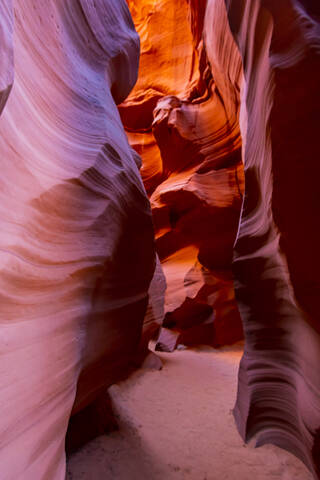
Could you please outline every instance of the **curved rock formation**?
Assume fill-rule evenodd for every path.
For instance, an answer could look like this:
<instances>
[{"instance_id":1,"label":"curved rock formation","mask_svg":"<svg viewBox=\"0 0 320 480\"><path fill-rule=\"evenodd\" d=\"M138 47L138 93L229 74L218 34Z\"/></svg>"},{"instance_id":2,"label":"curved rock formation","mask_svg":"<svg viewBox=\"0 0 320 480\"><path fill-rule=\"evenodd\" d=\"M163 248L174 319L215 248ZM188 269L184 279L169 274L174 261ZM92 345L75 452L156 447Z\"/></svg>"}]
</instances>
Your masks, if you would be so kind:
<instances>
[{"instance_id":1,"label":"curved rock formation","mask_svg":"<svg viewBox=\"0 0 320 480\"><path fill-rule=\"evenodd\" d=\"M318 184L318 128L320 65L320 7L316 0L143 0L127 0L141 38L142 50L139 81L125 102L137 78L138 40L125 0L83 0L57 1L3 0L0 5L0 149L2 162L0 197L0 290L1 294L0 441L1 478L7 480L64 479L64 445L69 416L82 411L145 355L148 338L155 333L164 317L157 348L171 351L179 344L208 343L218 346L241 338L242 329L234 293L231 267L235 237L233 269L246 343L240 367L238 397L234 413L240 433L246 441L256 436L258 445L273 443L296 454L320 479L320 382L317 370L320 360L319 294L320 242ZM142 177L151 202L158 260L156 265L150 206L139 173L140 159L142 155ZM121 120L131 143L130 149Z\"/></svg>"},{"instance_id":2,"label":"curved rock formation","mask_svg":"<svg viewBox=\"0 0 320 480\"><path fill-rule=\"evenodd\" d=\"M143 157L142 175L151 200L157 240L157 248L167 280L166 313L158 347L169 350L181 343L213 339L212 325L218 326L217 315L220 295L231 301L232 284L229 266L233 241L237 228L236 211L240 209L242 188L239 123L240 118L246 190L234 258L237 297L245 330L246 348L241 364L235 416L241 434L247 441L257 435L257 445L272 442L294 453L319 477L320 439L320 384L317 370L320 358L318 282L320 231L316 223L319 217L318 180L318 127L320 64L320 6L313 0L285 0L281 2L244 0L170 1L136 3L128 0L142 43L142 58L139 83L120 110L131 144ZM232 324L228 320L221 330L224 336ZM228 319L223 308L221 318ZM219 338L215 331L213 344Z\"/></svg>"},{"instance_id":3,"label":"curved rock formation","mask_svg":"<svg viewBox=\"0 0 320 480\"><path fill-rule=\"evenodd\" d=\"M225 105L214 80L203 42L203 28L206 2L180 0L174 2L170 0L137 2L128 0L136 27L141 39L141 59L138 82L127 100L119 108L131 145L142 157L142 177L150 197L156 234L156 245L166 279L165 316L157 348L171 351L179 344L208 343L212 345L231 343L242 338L242 327L234 295L231 269L232 249L237 230L243 191L243 172L241 160L241 141L235 95L230 105ZM241 77L241 65L238 61L234 74Z\"/></svg>"},{"instance_id":4,"label":"curved rock formation","mask_svg":"<svg viewBox=\"0 0 320 480\"><path fill-rule=\"evenodd\" d=\"M248 441L256 435L258 445L273 443L294 453L320 478L320 383L318 368L320 360L319 293L318 273L320 265L319 247L320 231L316 223L320 213L320 203L316 193L318 189L319 154L318 129L319 124L320 38L320 9L317 2L302 0L267 1L209 0L205 25L207 49L215 71L219 71L224 78L218 87L226 100L234 89L233 80L224 49L234 50L234 56L243 62L244 76L241 110L241 129L244 142L243 153L245 168L246 193L235 250L234 268L237 297L245 330L246 346L240 369L238 397L235 410L235 417L242 436ZM228 30L221 45L221 24ZM237 49L230 34L230 29L237 44Z\"/></svg>"},{"instance_id":5,"label":"curved rock formation","mask_svg":"<svg viewBox=\"0 0 320 480\"><path fill-rule=\"evenodd\" d=\"M0 6L0 108L1 196L0 279L1 301L1 363L0 372L1 394L0 450L1 478L5 480L64 479L65 471L64 440L70 414L82 408L127 370L139 344L149 285L154 269L153 230L149 205L136 163L137 155L130 149L115 103L123 101L136 81L139 50L139 42L125 0L87 0L57 1L5 0Z\"/></svg>"}]
</instances>

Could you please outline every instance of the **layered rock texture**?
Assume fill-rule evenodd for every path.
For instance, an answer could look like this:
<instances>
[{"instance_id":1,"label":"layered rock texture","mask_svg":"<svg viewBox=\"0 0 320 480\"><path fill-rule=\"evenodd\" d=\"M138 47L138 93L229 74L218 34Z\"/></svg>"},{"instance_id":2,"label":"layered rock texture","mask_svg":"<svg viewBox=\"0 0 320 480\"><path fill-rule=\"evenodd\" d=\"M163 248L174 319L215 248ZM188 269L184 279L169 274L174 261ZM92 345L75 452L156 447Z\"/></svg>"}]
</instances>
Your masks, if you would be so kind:
<instances>
[{"instance_id":1,"label":"layered rock texture","mask_svg":"<svg viewBox=\"0 0 320 480\"><path fill-rule=\"evenodd\" d=\"M208 343L215 346L233 342L245 335L245 352L240 365L238 396L234 412L239 431L246 441L256 436L258 445L273 443L294 453L320 478L320 398L319 253L319 157L320 8L317 0L126 0L55 0L3 0L0 4L0 144L1 159L0 218L1 363L0 370L0 448L1 480L65 479L65 436L70 415L77 414L95 401L106 410L105 389L145 357L148 340L163 323L156 347L170 351L180 344ZM139 41L129 11L129 7L141 40L140 77L127 101L138 75Z\"/></svg>"},{"instance_id":2,"label":"layered rock texture","mask_svg":"<svg viewBox=\"0 0 320 480\"><path fill-rule=\"evenodd\" d=\"M127 0L143 44L139 80L128 100L119 109L132 146L141 154L143 161L142 176L151 199L158 251L167 282L164 325L158 343L159 349L172 350L179 343L187 344L205 340L215 345L238 339L239 333L230 269L233 242L237 233L233 266L237 298L245 331L246 345L241 365L235 415L239 430L246 441L257 435L257 445L272 442L297 454L319 478L320 446L320 378L317 371L320 359L319 324L319 235L318 156L320 49L320 6L313 0L286 0L279 2L264 0L152 1L138 2ZM238 233L238 217L242 202L243 183L240 151L241 136L246 188Z\"/></svg>"},{"instance_id":3,"label":"layered rock texture","mask_svg":"<svg viewBox=\"0 0 320 480\"><path fill-rule=\"evenodd\" d=\"M125 0L54 1L6 0L0 2L0 122L1 182L0 221L1 295L0 438L1 480L63 480L65 475L64 440L70 414L83 408L127 370L138 348L143 320L147 305L147 293L155 266L153 232L149 203L138 170L139 159L129 146L116 105L124 100L136 81L139 52L139 42Z\"/></svg>"},{"instance_id":4,"label":"layered rock texture","mask_svg":"<svg viewBox=\"0 0 320 480\"><path fill-rule=\"evenodd\" d=\"M216 85L203 41L203 30L206 1L188 2L184 0L148 1L138 2L128 1L141 42L141 57L138 81L130 96L119 108L131 145L142 157L142 177L150 198L156 234L156 246L166 280L165 315L157 346L161 350L171 351L179 344L190 345L204 342L216 346L242 339L242 325L235 300L231 270L232 250L238 226L244 185L238 112L239 101L236 94L225 103ZM236 69L232 74L238 82L241 77L241 63L233 63L234 54L231 50L230 65Z\"/></svg>"},{"instance_id":5,"label":"layered rock texture","mask_svg":"<svg viewBox=\"0 0 320 480\"><path fill-rule=\"evenodd\" d=\"M245 330L246 346L240 369L238 397L235 409L235 417L242 436L247 440L256 435L258 444L275 443L300 457L318 479L320 460L320 378L318 372L320 357L320 337L318 296L320 292L318 279L320 230L317 224L320 212L318 191L319 151L318 131L319 127L320 33L320 10L318 2L287 0L280 2L264 1L208 0L205 30L208 55L213 66L213 75L223 99L231 98L236 88L230 69L228 50L239 51L239 59L242 63L244 72L240 120L242 134L246 192L235 250L234 269L237 297Z\"/></svg>"}]
</instances>

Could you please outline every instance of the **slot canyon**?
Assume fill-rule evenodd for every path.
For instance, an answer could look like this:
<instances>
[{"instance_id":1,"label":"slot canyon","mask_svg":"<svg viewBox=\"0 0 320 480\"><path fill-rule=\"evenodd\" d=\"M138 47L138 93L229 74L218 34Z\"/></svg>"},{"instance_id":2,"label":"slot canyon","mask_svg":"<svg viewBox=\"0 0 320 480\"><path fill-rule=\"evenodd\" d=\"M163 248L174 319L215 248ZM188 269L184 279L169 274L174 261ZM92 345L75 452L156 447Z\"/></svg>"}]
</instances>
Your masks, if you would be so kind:
<instances>
[{"instance_id":1,"label":"slot canyon","mask_svg":"<svg viewBox=\"0 0 320 480\"><path fill-rule=\"evenodd\" d=\"M0 201L0 342L0 480L248 480L303 480L320 479L320 306L320 258L320 145L317 137L320 126L320 0L25 0L0 0L0 150L1 154Z\"/></svg>"}]
</instances>

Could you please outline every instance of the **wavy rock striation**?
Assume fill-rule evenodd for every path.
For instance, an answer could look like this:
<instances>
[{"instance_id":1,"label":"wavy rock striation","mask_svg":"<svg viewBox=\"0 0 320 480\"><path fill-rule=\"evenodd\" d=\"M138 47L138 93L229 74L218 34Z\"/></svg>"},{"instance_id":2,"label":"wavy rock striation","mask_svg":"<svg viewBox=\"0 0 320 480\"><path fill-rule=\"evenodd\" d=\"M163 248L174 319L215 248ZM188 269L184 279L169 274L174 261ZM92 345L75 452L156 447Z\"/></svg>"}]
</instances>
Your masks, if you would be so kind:
<instances>
[{"instance_id":1,"label":"wavy rock striation","mask_svg":"<svg viewBox=\"0 0 320 480\"><path fill-rule=\"evenodd\" d=\"M0 5L0 148L2 163L0 196L1 390L0 454L1 476L4 480L65 479L65 436L70 415L79 413L105 392L105 388L126 373L131 365L145 356L147 341L164 319L157 348L171 351L179 344L205 343L219 345L240 339L242 330L234 293L231 269L234 241L237 236L232 269L236 280L236 293L247 345L240 365L238 396L234 412L239 430L245 441L256 436L258 445L273 443L294 453L320 478L320 382L317 370L320 360L319 294L320 244L318 184L319 174L318 126L320 66L320 6L314 0L143 0L127 0L141 38L140 79L125 103L137 77L139 41L124 0L82 0L58 1L4 0ZM156 264L150 206L139 173L140 159L136 152L142 154L142 177L151 202L158 257ZM121 121L126 129L133 150L128 143Z\"/></svg>"},{"instance_id":2,"label":"wavy rock striation","mask_svg":"<svg viewBox=\"0 0 320 480\"><path fill-rule=\"evenodd\" d=\"M235 417L242 436L248 441L256 435L258 445L273 443L294 453L310 468L316 478L320 478L320 381L318 370L320 360L319 289L318 273L320 265L319 245L320 230L316 222L320 215L320 204L317 196L319 172L319 143L318 138L320 98L318 85L320 80L320 9L317 2L289 0L278 2L263 0L258 1L208 0L205 24L207 51L215 70L220 71L223 78L220 90L225 100L231 97L228 91L234 91L234 83L226 60L225 49L233 50L242 62L244 73L240 121L243 140L246 192L235 250L234 269L236 280L236 294L245 330L246 345L240 368L238 397L235 409ZM228 32L221 43L221 24L226 24ZM237 44L236 48L230 32Z\"/></svg>"},{"instance_id":3,"label":"wavy rock striation","mask_svg":"<svg viewBox=\"0 0 320 480\"><path fill-rule=\"evenodd\" d=\"M139 52L139 40L124 0L85 0L57 1L6 0L0 4L0 149L1 155L0 224L1 360L0 373L1 393L0 452L1 476L3 480L65 479L64 440L70 414L83 408L103 390L127 370L138 347L147 301L147 294L154 267L154 244L150 208L137 166L137 154L130 149L115 103L123 102L136 81Z\"/></svg>"},{"instance_id":4,"label":"wavy rock striation","mask_svg":"<svg viewBox=\"0 0 320 480\"><path fill-rule=\"evenodd\" d=\"M295 453L319 479L320 437L320 383L317 371L320 359L319 294L318 272L320 265L319 249L320 231L315 221L319 218L318 180L319 157L318 127L320 64L320 9L318 2L310 0L285 0L278 2L267 0L149 1L141 4L128 0L142 43L142 55L139 81L120 111L131 145L141 154L143 161L142 176L151 200L158 252L167 281L164 325L158 343L159 348L171 350L178 344L207 340L214 344L227 342L225 336L236 322L230 267L233 241L237 231L237 217L242 201L241 136L246 190L235 248L233 270L236 280L236 294L245 331L246 345L239 376L239 388L235 414L240 433L247 441L256 436L258 445L273 443ZM234 305L232 314L228 319L226 305ZM220 341L218 331L212 328L222 325Z\"/></svg>"},{"instance_id":5,"label":"wavy rock striation","mask_svg":"<svg viewBox=\"0 0 320 480\"><path fill-rule=\"evenodd\" d=\"M216 346L242 339L242 327L235 299L231 271L232 249L238 226L243 190L243 169L241 161L241 139L238 120L239 102L236 93L230 100L230 105L226 105L217 87L203 41L203 30L206 1L169 0L136 2L127 0L141 40L141 58L138 82L129 97L119 108L131 145L142 157L142 177L150 198L156 234L156 247L166 279L165 314L157 349L172 350L179 344L209 343ZM238 60L233 73L239 83L241 79L241 64Z\"/></svg>"}]
</instances>

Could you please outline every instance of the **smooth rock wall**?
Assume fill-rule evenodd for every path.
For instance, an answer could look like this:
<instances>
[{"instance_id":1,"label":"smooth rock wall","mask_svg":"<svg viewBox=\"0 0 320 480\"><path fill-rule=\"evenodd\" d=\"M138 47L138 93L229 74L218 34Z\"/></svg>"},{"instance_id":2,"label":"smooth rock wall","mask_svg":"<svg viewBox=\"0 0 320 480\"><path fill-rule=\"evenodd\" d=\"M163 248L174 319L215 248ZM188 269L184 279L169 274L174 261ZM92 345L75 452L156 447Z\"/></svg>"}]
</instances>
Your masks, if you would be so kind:
<instances>
[{"instance_id":1,"label":"smooth rock wall","mask_svg":"<svg viewBox=\"0 0 320 480\"><path fill-rule=\"evenodd\" d=\"M137 167L137 156L130 148L116 107L128 94L136 81L139 55L139 40L124 0L77 0L48 2L44 0L17 0L0 2L0 108L4 107L0 120L1 187L0 192L0 292L1 352L0 377L0 450L1 480L63 480L65 475L65 435L71 410L78 412L128 369L139 345L143 319L147 305L147 293L155 266L153 232L149 203Z\"/></svg>"},{"instance_id":2,"label":"smooth rock wall","mask_svg":"<svg viewBox=\"0 0 320 480\"><path fill-rule=\"evenodd\" d=\"M320 9L317 2L286 0L280 2L262 1L209 0L205 22L208 56L214 59L215 69L221 71L225 83L234 83L226 65L226 56L218 25L229 23L228 33L223 37L236 58L240 54L244 71L240 120L245 168L245 195L239 230L235 247L234 272L236 280L236 294L244 326L246 343L240 367L238 397L235 409L235 416L240 433L248 441L256 435L258 445L273 443L294 453L320 478L319 467L320 463L320 379L318 371L320 362L319 309L318 300L320 291L318 278L320 229L318 223L320 216L320 205L318 192L319 164L319 142L318 138L320 97L319 93L320 67ZM230 37L231 31L238 48Z\"/></svg>"}]
</instances>

